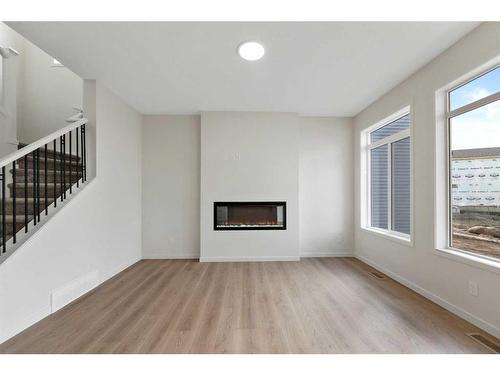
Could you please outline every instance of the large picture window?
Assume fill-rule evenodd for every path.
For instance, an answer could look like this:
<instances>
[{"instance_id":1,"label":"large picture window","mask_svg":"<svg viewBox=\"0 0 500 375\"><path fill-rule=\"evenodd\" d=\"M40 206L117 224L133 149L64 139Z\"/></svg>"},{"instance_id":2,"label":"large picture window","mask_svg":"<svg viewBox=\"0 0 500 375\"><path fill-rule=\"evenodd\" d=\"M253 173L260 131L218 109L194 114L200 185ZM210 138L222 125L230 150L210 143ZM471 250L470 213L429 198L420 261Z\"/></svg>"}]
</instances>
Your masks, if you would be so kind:
<instances>
[{"instance_id":1,"label":"large picture window","mask_svg":"<svg viewBox=\"0 0 500 375\"><path fill-rule=\"evenodd\" d=\"M448 187L449 247L474 255L500 261L500 67L497 67L448 91L447 111L448 141Z\"/></svg>"},{"instance_id":2,"label":"large picture window","mask_svg":"<svg viewBox=\"0 0 500 375\"><path fill-rule=\"evenodd\" d=\"M411 216L412 212L411 201L411 147L410 134L411 120L409 110L405 109L364 132L367 174L366 188L367 198L366 205L364 209L365 221L364 227L385 234L409 241L411 237Z\"/></svg>"}]
</instances>

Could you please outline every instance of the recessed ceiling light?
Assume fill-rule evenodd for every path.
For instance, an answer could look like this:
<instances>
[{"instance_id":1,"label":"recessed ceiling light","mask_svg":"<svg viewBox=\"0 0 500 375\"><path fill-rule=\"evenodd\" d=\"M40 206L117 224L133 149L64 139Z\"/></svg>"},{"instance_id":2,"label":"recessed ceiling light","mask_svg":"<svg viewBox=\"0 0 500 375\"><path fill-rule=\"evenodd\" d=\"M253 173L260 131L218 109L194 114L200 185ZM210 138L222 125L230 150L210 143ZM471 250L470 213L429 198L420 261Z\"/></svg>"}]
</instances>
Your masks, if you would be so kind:
<instances>
[{"instance_id":1,"label":"recessed ceiling light","mask_svg":"<svg viewBox=\"0 0 500 375\"><path fill-rule=\"evenodd\" d=\"M246 60L253 61L261 59L264 55L265 54L265 50L263 46L259 43L257 42L244 42L239 46L238 51L239 55L244 59Z\"/></svg>"}]
</instances>

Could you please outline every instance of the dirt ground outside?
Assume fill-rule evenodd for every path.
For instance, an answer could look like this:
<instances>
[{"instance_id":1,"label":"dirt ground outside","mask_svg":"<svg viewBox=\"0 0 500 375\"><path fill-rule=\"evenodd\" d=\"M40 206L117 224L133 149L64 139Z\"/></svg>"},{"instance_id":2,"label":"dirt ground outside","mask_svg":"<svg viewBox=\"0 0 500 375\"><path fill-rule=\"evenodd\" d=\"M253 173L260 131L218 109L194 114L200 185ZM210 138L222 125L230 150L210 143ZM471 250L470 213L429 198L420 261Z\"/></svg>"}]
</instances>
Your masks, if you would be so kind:
<instances>
[{"instance_id":1,"label":"dirt ground outside","mask_svg":"<svg viewBox=\"0 0 500 375\"><path fill-rule=\"evenodd\" d=\"M483 234L479 234L471 232L471 228L483 227L494 228L500 228L500 215L496 212L468 212L462 209L460 213L453 213L453 230L452 245L454 248L489 257L500 260L500 237Z\"/></svg>"}]
</instances>

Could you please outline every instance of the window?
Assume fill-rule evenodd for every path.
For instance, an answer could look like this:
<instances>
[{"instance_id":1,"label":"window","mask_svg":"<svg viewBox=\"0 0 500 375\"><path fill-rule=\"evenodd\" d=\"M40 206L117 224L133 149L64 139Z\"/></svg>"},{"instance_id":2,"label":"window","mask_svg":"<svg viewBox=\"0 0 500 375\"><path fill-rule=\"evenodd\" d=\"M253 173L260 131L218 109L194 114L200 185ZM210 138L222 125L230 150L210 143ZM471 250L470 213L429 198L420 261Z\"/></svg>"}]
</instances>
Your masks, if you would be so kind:
<instances>
[{"instance_id":1,"label":"window","mask_svg":"<svg viewBox=\"0 0 500 375\"><path fill-rule=\"evenodd\" d=\"M363 147L365 164L365 179L364 184L367 198L363 208L364 227L385 234L402 239L408 242L411 238L412 207L411 202L412 189L411 182L411 153L410 130L411 122L409 108L405 109L367 130L363 134Z\"/></svg>"},{"instance_id":2,"label":"window","mask_svg":"<svg viewBox=\"0 0 500 375\"><path fill-rule=\"evenodd\" d=\"M499 261L500 257L500 66L493 69L448 91L447 110L446 114L448 134L448 231L449 234L448 247L477 256Z\"/></svg>"}]
</instances>

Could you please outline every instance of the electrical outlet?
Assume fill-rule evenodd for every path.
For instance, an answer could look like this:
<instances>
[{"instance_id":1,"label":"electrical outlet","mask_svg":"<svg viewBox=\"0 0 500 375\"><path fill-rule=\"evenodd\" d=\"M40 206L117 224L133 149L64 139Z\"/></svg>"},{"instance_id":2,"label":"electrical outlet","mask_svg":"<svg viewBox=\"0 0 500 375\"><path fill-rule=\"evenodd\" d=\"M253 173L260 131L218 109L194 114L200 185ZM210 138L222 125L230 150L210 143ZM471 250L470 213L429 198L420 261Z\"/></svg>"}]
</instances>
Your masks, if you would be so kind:
<instances>
[{"instance_id":1,"label":"electrical outlet","mask_svg":"<svg viewBox=\"0 0 500 375\"><path fill-rule=\"evenodd\" d=\"M469 281L469 290L470 294L474 296L478 296L478 286L477 282L473 281Z\"/></svg>"}]
</instances>

